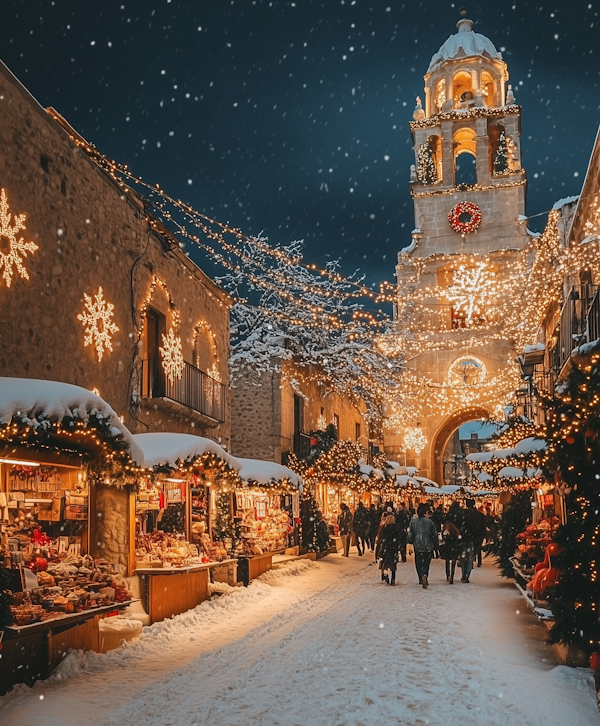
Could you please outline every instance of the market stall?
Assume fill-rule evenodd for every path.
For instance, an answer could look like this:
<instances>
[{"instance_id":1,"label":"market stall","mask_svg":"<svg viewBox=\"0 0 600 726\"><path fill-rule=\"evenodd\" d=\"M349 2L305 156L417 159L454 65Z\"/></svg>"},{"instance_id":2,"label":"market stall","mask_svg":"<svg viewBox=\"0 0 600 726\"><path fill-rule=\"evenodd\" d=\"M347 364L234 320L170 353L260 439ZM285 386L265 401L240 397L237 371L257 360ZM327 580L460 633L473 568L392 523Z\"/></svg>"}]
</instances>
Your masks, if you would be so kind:
<instances>
[{"instance_id":1,"label":"market stall","mask_svg":"<svg viewBox=\"0 0 600 726\"><path fill-rule=\"evenodd\" d=\"M128 484L143 456L109 404L85 389L59 382L0 378L0 553L3 570L3 595L9 607L3 633L4 645L0 668L2 689L48 675L60 661L67 648L99 650L98 622L103 617L128 605L132 598L126 582L128 551ZM99 516L116 482L121 485L114 501L124 505L112 507L108 522ZM107 537L106 526L118 525L121 537Z\"/></svg>"},{"instance_id":2,"label":"market stall","mask_svg":"<svg viewBox=\"0 0 600 726\"><path fill-rule=\"evenodd\" d=\"M146 614L151 622L159 621L192 608L208 598L209 571L217 569L233 584L235 580L235 564L231 555L233 543L221 526L217 508L217 498L224 495L229 499L238 479L237 472L241 464L214 441L194 435L175 433L134 434L134 440L143 452L146 470L139 478L135 499L135 580L132 584L134 591L139 593Z\"/></svg>"},{"instance_id":3,"label":"market stall","mask_svg":"<svg viewBox=\"0 0 600 726\"><path fill-rule=\"evenodd\" d=\"M296 525L300 516L300 493L304 487L301 477L289 469L276 463L250 459L237 458L241 465L239 472L240 486L234 491L232 513L234 526L239 533L235 553L240 559L240 578L247 583L271 568L273 555L297 544L299 540Z\"/></svg>"}]
</instances>

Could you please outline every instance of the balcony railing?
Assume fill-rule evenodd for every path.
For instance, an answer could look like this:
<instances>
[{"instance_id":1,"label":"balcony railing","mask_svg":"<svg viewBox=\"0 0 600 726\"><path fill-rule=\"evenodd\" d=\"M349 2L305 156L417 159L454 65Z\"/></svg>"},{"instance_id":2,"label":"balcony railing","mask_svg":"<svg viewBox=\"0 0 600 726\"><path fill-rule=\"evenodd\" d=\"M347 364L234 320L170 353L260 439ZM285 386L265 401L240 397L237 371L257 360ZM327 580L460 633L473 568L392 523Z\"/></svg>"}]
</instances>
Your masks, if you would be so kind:
<instances>
[{"instance_id":1,"label":"balcony railing","mask_svg":"<svg viewBox=\"0 0 600 726\"><path fill-rule=\"evenodd\" d=\"M188 407L201 414L221 422L225 421L225 389L224 385L189 363L184 363L184 368L181 379L175 379L172 384L165 376L160 359L147 359L142 361L142 398L166 398Z\"/></svg>"},{"instance_id":2,"label":"balcony railing","mask_svg":"<svg viewBox=\"0 0 600 726\"><path fill-rule=\"evenodd\" d=\"M585 285L572 287L562 309L557 328L557 343L552 352L552 366L557 373L561 371L574 349L583 343L596 339L598 335L600 304L597 299L597 288L591 285Z\"/></svg>"}]
</instances>

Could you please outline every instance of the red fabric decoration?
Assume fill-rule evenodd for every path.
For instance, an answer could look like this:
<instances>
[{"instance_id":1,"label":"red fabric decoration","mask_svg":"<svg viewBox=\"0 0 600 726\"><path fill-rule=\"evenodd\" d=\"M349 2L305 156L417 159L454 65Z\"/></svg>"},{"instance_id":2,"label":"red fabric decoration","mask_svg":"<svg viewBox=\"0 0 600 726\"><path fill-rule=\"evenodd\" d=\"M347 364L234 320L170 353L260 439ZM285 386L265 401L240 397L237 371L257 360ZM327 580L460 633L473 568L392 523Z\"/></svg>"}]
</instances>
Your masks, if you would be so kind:
<instances>
[{"instance_id":1,"label":"red fabric decoration","mask_svg":"<svg viewBox=\"0 0 600 726\"><path fill-rule=\"evenodd\" d=\"M482 220L482 214L480 209L475 203L464 201L456 204L452 209L448 216L449 223L453 230L461 235L465 235L476 231L480 225ZM461 221L461 215L467 215L471 218L467 221Z\"/></svg>"},{"instance_id":2,"label":"red fabric decoration","mask_svg":"<svg viewBox=\"0 0 600 726\"><path fill-rule=\"evenodd\" d=\"M594 671L599 672L600 670L600 653L595 652L590 655L589 660L589 665Z\"/></svg>"}]
</instances>

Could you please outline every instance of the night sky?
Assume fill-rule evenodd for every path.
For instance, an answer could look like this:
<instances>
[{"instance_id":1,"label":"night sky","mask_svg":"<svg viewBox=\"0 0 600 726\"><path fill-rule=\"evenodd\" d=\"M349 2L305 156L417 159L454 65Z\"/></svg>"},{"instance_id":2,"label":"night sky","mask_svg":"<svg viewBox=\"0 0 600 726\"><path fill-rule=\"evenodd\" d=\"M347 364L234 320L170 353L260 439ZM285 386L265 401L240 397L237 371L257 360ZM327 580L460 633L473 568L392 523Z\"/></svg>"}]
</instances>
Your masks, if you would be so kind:
<instances>
[{"instance_id":1,"label":"night sky","mask_svg":"<svg viewBox=\"0 0 600 726\"><path fill-rule=\"evenodd\" d=\"M43 105L56 107L78 131L105 154L131 166L133 171L221 221L229 221L251 234L263 232L276 244L305 239L306 259L322 265L327 259L341 257L346 275L361 267L371 284L392 277L396 252L409 243L414 222L408 183L412 156L409 129L416 95L424 95L422 78L432 56L455 29L459 4L436 0L408 3L391 0L119 0L3 0L0 57ZM600 97L599 3L509 2L468 2L468 15L503 53L523 116L522 158L529 175L528 215L546 212L558 198L579 192L598 125ZM529 226L542 230L546 217L538 215ZM191 254L202 267L202 256Z\"/></svg>"}]
</instances>

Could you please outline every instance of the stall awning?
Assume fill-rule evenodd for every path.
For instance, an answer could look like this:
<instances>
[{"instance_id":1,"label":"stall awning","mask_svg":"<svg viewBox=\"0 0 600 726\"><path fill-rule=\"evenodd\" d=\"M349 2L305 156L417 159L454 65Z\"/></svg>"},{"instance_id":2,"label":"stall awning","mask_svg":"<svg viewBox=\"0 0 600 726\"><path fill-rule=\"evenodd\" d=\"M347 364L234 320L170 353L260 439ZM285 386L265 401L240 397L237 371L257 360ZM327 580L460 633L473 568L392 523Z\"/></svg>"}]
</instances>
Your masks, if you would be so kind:
<instances>
[{"instance_id":1,"label":"stall awning","mask_svg":"<svg viewBox=\"0 0 600 726\"><path fill-rule=\"evenodd\" d=\"M274 462L242 458L236 458L241 465L238 474L241 479L246 482L253 482L267 486L271 486L279 482L287 480L301 492L303 489L303 482L300 476L288 468Z\"/></svg>"},{"instance_id":2,"label":"stall awning","mask_svg":"<svg viewBox=\"0 0 600 726\"><path fill-rule=\"evenodd\" d=\"M241 467L241 463L216 442L206 438L184 433L158 432L132 435L135 443L143 453L143 460L146 468L163 467L169 467L176 470L181 464L192 464L194 460L206 454L212 454L223 461L233 470L237 472Z\"/></svg>"},{"instance_id":3,"label":"stall awning","mask_svg":"<svg viewBox=\"0 0 600 726\"><path fill-rule=\"evenodd\" d=\"M127 449L132 460L139 465L143 464L143 454L129 431L120 420L117 414L107 402L87 389L61 382L35 379L9 378L4 377L0 379L0 427L7 427L12 424L27 428L36 434L50 434L54 426L59 426L69 433L76 432L77 427L97 429L99 438L113 444L115 449ZM78 442L73 435L71 444L81 444L80 448L85 449L85 443ZM32 445L29 440L21 443Z\"/></svg>"}]
</instances>

